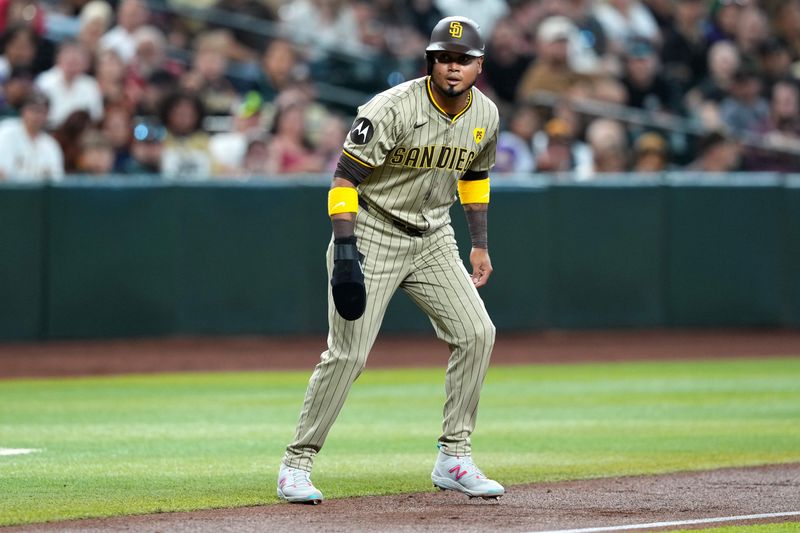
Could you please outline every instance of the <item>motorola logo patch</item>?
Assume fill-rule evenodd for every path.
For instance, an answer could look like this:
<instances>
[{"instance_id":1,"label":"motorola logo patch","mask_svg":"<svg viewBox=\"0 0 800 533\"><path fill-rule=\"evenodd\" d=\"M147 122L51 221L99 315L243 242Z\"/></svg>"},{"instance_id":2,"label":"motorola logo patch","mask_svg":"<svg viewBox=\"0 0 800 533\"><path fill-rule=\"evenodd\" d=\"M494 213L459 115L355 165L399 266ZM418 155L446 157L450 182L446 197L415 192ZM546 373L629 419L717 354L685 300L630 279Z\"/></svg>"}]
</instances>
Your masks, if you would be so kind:
<instances>
[{"instance_id":1,"label":"motorola logo patch","mask_svg":"<svg viewBox=\"0 0 800 533\"><path fill-rule=\"evenodd\" d=\"M349 135L351 140L354 144L361 145L368 143L372 139L374 132L374 127L370 121L366 118L357 118Z\"/></svg>"}]
</instances>

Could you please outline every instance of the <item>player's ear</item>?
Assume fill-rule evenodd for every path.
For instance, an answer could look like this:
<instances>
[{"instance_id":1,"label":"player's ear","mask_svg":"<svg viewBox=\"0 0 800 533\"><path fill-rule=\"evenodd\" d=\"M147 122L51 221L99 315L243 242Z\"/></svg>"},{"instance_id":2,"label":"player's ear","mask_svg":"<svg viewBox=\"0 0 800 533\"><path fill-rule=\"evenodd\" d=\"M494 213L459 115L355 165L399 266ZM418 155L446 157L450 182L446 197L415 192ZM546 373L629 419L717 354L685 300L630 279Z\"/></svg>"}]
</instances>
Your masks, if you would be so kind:
<instances>
[{"instance_id":1,"label":"player's ear","mask_svg":"<svg viewBox=\"0 0 800 533\"><path fill-rule=\"evenodd\" d=\"M481 74L482 72L482 66L484 58L485 57L481 56L477 59L477 74Z\"/></svg>"}]
</instances>

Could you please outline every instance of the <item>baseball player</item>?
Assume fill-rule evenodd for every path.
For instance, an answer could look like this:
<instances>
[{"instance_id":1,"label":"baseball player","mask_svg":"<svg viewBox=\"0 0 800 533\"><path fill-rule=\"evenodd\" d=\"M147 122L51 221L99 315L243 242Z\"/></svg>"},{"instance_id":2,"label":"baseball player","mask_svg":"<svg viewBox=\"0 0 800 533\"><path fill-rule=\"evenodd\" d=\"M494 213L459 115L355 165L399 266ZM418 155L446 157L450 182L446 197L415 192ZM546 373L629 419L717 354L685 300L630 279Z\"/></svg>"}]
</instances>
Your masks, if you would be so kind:
<instances>
[{"instance_id":1,"label":"baseball player","mask_svg":"<svg viewBox=\"0 0 800 533\"><path fill-rule=\"evenodd\" d=\"M363 369L391 297L398 288L403 289L429 317L438 337L452 348L447 369L443 430L438 440L439 452L432 474L433 484L443 490L456 490L473 497L496 498L505 493L502 485L486 477L472 461L470 439L475 423L479 396L495 339L495 330L477 290L486 283L492 272L487 239L487 211L489 199L489 170L494 164L499 121L497 107L473 85L482 69L484 45L477 23L465 17L447 17L436 24L426 51L428 76L403 83L379 94L362 106L344 145L329 193L328 207L334 233L327 255L331 286L328 309L329 327L328 346L310 380L293 442L288 446L279 471L277 494L288 502L319 503L324 497L309 479L313 462L344 402L351 385ZM448 212L458 195L465 211L472 243L470 258L472 273L468 273L460 259Z\"/></svg>"}]
</instances>

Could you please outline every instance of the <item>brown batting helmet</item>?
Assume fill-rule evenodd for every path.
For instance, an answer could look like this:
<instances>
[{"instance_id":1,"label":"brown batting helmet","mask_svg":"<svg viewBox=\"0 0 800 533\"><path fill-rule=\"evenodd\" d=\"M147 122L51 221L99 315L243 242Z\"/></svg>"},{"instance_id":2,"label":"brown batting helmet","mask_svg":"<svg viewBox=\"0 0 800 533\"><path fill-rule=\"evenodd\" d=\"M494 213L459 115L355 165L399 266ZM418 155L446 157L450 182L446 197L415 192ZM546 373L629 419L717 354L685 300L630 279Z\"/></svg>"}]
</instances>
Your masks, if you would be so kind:
<instances>
[{"instance_id":1,"label":"brown batting helmet","mask_svg":"<svg viewBox=\"0 0 800 533\"><path fill-rule=\"evenodd\" d=\"M443 19L438 22L432 31L430 43L426 49L426 53L440 51L447 51L479 57L484 55L485 43L480 34L480 26L474 21L466 17L458 16L451 16Z\"/></svg>"}]
</instances>

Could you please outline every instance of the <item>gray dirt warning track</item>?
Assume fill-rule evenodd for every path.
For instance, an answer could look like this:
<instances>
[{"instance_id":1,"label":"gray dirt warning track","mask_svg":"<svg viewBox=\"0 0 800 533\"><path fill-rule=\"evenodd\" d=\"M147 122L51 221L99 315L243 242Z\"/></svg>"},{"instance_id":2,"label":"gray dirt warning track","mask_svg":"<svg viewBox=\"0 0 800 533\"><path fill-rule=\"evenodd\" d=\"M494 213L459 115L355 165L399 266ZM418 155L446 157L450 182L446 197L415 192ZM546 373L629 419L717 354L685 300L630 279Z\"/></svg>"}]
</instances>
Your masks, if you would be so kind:
<instances>
[{"instance_id":1,"label":"gray dirt warning track","mask_svg":"<svg viewBox=\"0 0 800 533\"><path fill-rule=\"evenodd\" d=\"M302 532L321 531L341 532L370 531L422 532L431 531L476 532L492 531L527 532L617 526L800 511L800 463L650 476L626 477L513 486L498 503L469 499L459 494L434 492L393 496L367 497L330 500L318 506L282 504L254 507L67 522L0 529L3 533L132 531L141 532L214 532L237 531L247 532L280 531ZM713 525L739 525L751 523L795 521L800 531L800 516L761 520L735 521Z\"/></svg>"}]
</instances>

